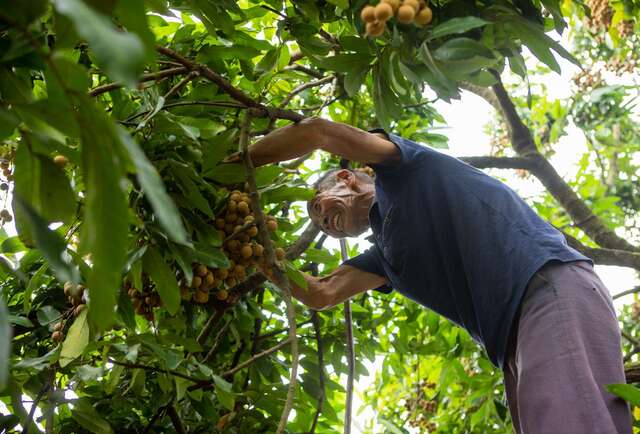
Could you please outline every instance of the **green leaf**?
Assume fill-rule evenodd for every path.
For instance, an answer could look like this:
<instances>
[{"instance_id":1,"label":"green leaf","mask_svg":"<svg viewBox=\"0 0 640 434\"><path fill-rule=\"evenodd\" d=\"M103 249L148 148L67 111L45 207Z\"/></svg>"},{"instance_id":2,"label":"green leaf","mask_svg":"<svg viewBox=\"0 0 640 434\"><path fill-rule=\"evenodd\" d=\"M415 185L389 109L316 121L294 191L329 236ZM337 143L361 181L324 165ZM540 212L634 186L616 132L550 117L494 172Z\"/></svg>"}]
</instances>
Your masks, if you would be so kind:
<instances>
[{"instance_id":1,"label":"green leaf","mask_svg":"<svg viewBox=\"0 0 640 434\"><path fill-rule=\"evenodd\" d=\"M44 262L32 276L23 295L23 310L26 315L31 309L31 297L34 291L35 290L40 287L44 275L48 269L48 264Z\"/></svg>"},{"instance_id":2,"label":"green leaf","mask_svg":"<svg viewBox=\"0 0 640 434\"><path fill-rule=\"evenodd\" d=\"M229 410L233 410L235 404L235 400L234 396L232 392L232 384L226 381L217 375L212 375L216 390L216 395L220 401L223 406Z\"/></svg>"},{"instance_id":3,"label":"green leaf","mask_svg":"<svg viewBox=\"0 0 640 434\"><path fill-rule=\"evenodd\" d=\"M79 35L87 40L95 55L98 65L114 80L123 82L127 86L132 88L136 86L137 82L145 61L145 47L137 35L120 31L113 25L108 17L101 14L88 6L80 0L55 0L54 5L58 13L67 17L72 21Z\"/></svg>"},{"instance_id":4,"label":"green leaf","mask_svg":"<svg viewBox=\"0 0 640 434\"><path fill-rule=\"evenodd\" d=\"M176 314L180 306L180 293L177 280L173 271L165 261L160 253L154 248L149 248L143 258L143 267L155 284L157 290L168 312L172 315Z\"/></svg>"},{"instance_id":5,"label":"green leaf","mask_svg":"<svg viewBox=\"0 0 640 434\"><path fill-rule=\"evenodd\" d=\"M86 398L82 398L73 402L73 409L71 410L71 414L74 420L84 428L95 434L113 434L113 430L109 424L95 409L92 405L90 400Z\"/></svg>"},{"instance_id":6,"label":"green leaf","mask_svg":"<svg viewBox=\"0 0 640 434\"><path fill-rule=\"evenodd\" d=\"M8 312L3 297L0 297L0 391L3 391L7 385L9 373L9 360L11 353L11 343L12 335Z\"/></svg>"},{"instance_id":7,"label":"green leaf","mask_svg":"<svg viewBox=\"0 0 640 434\"><path fill-rule=\"evenodd\" d=\"M634 386L629 384L611 384L606 386L606 388L609 392L614 394L622 398L634 406L640 406L640 388Z\"/></svg>"},{"instance_id":8,"label":"green leaf","mask_svg":"<svg viewBox=\"0 0 640 434\"><path fill-rule=\"evenodd\" d=\"M156 52L155 47L156 40L154 34L149 28L147 21L147 13L146 15L144 0L119 0L117 6L114 11L114 15L117 17L118 21L122 23L128 31L136 34L144 44L146 56L145 60L149 63L154 63L155 55Z\"/></svg>"},{"instance_id":9,"label":"green leaf","mask_svg":"<svg viewBox=\"0 0 640 434\"><path fill-rule=\"evenodd\" d=\"M123 160L127 156L112 125L102 112L96 109L95 104L87 98L78 96L76 103L84 108L76 113L81 132L83 178L86 190L85 196L84 217L80 247L82 254L91 253L92 268L86 280L91 299L90 321L99 331L109 327L113 319L117 292L122 283L122 271L127 259L128 218L129 212L127 201L123 188Z\"/></svg>"},{"instance_id":10,"label":"green leaf","mask_svg":"<svg viewBox=\"0 0 640 434\"><path fill-rule=\"evenodd\" d=\"M182 244L188 244L188 237L178 210L173 201L167 193L159 174L135 141L125 130L119 128L118 132L123 145L129 153L136 167L138 180L147 198L151 204L159 221L166 232L173 241Z\"/></svg>"},{"instance_id":11,"label":"green leaf","mask_svg":"<svg viewBox=\"0 0 640 434\"><path fill-rule=\"evenodd\" d=\"M433 28L427 40L432 40L447 35L464 33L470 30L490 24L491 23L475 16L463 17L453 18L442 23Z\"/></svg>"},{"instance_id":12,"label":"green leaf","mask_svg":"<svg viewBox=\"0 0 640 434\"><path fill-rule=\"evenodd\" d=\"M267 52L262 58L255 66L255 71L259 73L265 73L270 72L274 69L278 62L280 56L281 50L280 46Z\"/></svg>"},{"instance_id":13,"label":"green leaf","mask_svg":"<svg viewBox=\"0 0 640 434\"><path fill-rule=\"evenodd\" d=\"M307 289L308 285L306 280L301 272L295 268L295 267L292 263L288 261L284 261L285 270L288 278L299 287L303 289Z\"/></svg>"},{"instance_id":14,"label":"green leaf","mask_svg":"<svg viewBox=\"0 0 640 434\"><path fill-rule=\"evenodd\" d=\"M449 40L436 49L433 53L433 57L440 60L453 60L451 61L466 59L477 56L489 58L494 58L493 52L481 43L469 38L462 37Z\"/></svg>"},{"instance_id":15,"label":"green leaf","mask_svg":"<svg viewBox=\"0 0 640 434\"><path fill-rule=\"evenodd\" d=\"M24 221L33 237L36 245L40 251L50 264L56 276L60 282L70 281L74 282L78 282L79 274L77 268L73 265L70 257L66 252L66 243L57 233L49 229L46 222L37 214L33 208L18 196L14 196L14 209L19 210L24 219Z\"/></svg>"},{"instance_id":16,"label":"green leaf","mask_svg":"<svg viewBox=\"0 0 640 434\"><path fill-rule=\"evenodd\" d=\"M89 342L89 325L87 319L87 309L83 309L73 322L62 345L59 362L61 367L65 367L67 365L83 353Z\"/></svg>"}]
</instances>

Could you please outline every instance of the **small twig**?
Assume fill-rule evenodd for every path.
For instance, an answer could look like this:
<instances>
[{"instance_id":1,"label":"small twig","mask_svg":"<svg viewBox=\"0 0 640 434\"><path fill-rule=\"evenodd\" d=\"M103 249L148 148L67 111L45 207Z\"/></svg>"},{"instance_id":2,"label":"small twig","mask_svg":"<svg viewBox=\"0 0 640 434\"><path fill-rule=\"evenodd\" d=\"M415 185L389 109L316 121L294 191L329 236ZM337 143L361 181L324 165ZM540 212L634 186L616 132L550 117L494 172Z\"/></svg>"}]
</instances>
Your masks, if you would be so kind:
<instances>
[{"instance_id":1,"label":"small twig","mask_svg":"<svg viewBox=\"0 0 640 434\"><path fill-rule=\"evenodd\" d=\"M168 408L173 403L173 398L171 398L168 403L159 407L154 414L145 427L143 434L146 434L150 432L153 426L157 421L162 419Z\"/></svg>"},{"instance_id":2,"label":"small twig","mask_svg":"<svg viewBox=\"0 0 640 434\"><path fill-rule=\"evenodd\" d=\"M258 340L264 340L270 338L279 334L284 333L289 331L289 330L288 326L287 328L276 329L258 336ZM298 323L296 324L296 328L298 329L311 322L313 321L309 319Z\"/></svg>"},{"instance_id":3,"label":"small twig","mask_svg":"<svg viewBox=\"0 0 640 434\"><path fill-rule=\"evenodd\" d=\"M268 349L256 354L245 361L239 364L233 368L227 371L220 375L222 377L230 377L239 371L249 366L254 363L259 359L263 357L267 356L273 353L290 344L290 339L288 338L274 346Z\"/></svg>"},{"instance_id":4,"label":"small twig","mask_svg":"<svg viewBox=\"0 0 640 434\"><path fill-rule=\"evenodd\" d=\"M269 6L262 4L261 3L260 7L272 12L277 15L285 19L288 19L288 17L281 12Z\"/></svg>"},{"instance_id":5,"label":"small twig","mask_svg":"<svg viewBox=\"0 0 640 434\"><path fill-rule=\"evenodd\" d=\"M613 298L614 300L630 294L632 294L640 292L640 286L637 286L637 287L621 292L611 297Z\"/></svg>"},{"instance_id":6,"label":"small twig","mask_svg":"<svg viewBox=\"0 0 640 434\"><path fill-rule=\"evenodd\" d=\"M283 68L283 70L288 71L298 71L306 74L312 77L319 79L323 77L323 74L320 72L310 68L306 66L295 64L291 64Z\"/></svg>"},{"instance_id":7,"label":"small twig","mask_svg":"<svg viewBox=\"0 0 640 434\"><path fill-rule=\"evenodd\" d=\"M170 68L151 73L144 74L140 77L139 82L144 82L157 80L182 74L189 72L189 69L183 66L177 66L179 67ZM114 82L103 85L97 87L89 91L89 96L97 96L103 93L123 87L123 84L118 82Z\"/></svg>"},{"instance_id":8,"label":"small twig","mask_svg":"<svg viewBox=\"0 0 640 434\"><path fill-rule=\"evenodd\" d=\"M171 375L191 381L197 383L202 382L202 379L190 376L174 370L167 369L155 367L138 363L132 363L120 362L113 359L109 359L109 362L114 363L112 364L123 366L132 369L140 369L153 372L158 372L167 374Z\"/></svg>"},{"instance_id":9,"label":"small twig","mask_svg":"<svg viewBox=\"0 0 640 434\"><path fill-rule=\"evenodd\" d=\"M196 71L191 71L190 73L179 82L175 85L164 95L164 99L166 100L171 96L179 91L187 84L192 80L198 76L200 74Z\"/></svg>"},{"instance_id":10,"label":"small twig","mask_svg":"<svg viewBox=\"0 0 640 434\"><path fill-rule=\"evenodd\" d=\"M276 433L280 434L284 432L293 403L297 381L297 375L299 359L295 312L291 297L290 285L286 274L280 269L276 259L274 250L261 206L255 178L255 172L248 149L251 125L252 111L247 111L243 120L240 133L240 149L246 170L246 177L249 190L249 195L257 226L259 231L258 235L265 250L266 263L272 270L280 288L287 307L287 316L289 324L289 339L291 346L291 372L287 397Z\"/></svg>"},{"instance_id":11,"label":"small twig","mask_svg":"<svg viewBox=\"0 0 640 434\"><path fill-rule=\"evenodd\" d=\"M315 332L315 336L317 345L318 367L318 377L319 387L318 404L316 412L310 429L308 434L314 434L316 429L320 414L321 414L323 409L325 396L325 383L324 364L323 347L322 343L320 322L316 311L312 311L311 316Z\"/></svg>"},{"instance_id":12,"label":"small twig","mask_svg":"<svg viewBox=\"0 0 640 434\"><path fill-rule=\"evenodd\" d=\"M28 434L30 425L31 427L35 413L38 406L39 402L45 394L50 388L50 384L46 382L36 397L31 404L31 408L29 412L25 422L23 425L24 427L22 433L24 434Z\"/></svg>"},{"instance_id":13,"label":"small twig","mask_svg":"<svg viewBox=\"0 0 640 434\"><path fill-rule=\"evenodd\" d=\"M355 371L355 356L351 308L349 299L344 302L344 310L346 335L348 370L348 374L346 392L345 415L344 432L346 434L350 434L351 430L353 390ZM349 260L345 239L340 239L341 254L343 261Z\"/></svg>"},{"instance_id":14,"label":"small twig","mask_svg":"<svg viewBox=\"0 0 640 434\"><path fill-rule=\"evenodd\" d=\"M198 344L203 345L209 335L222 319L224 315L225 311L224 309L218 309L209 319L201 331L197 338Z\"/></svg>"},{"instance_id":15,"label":"small twig","mask_svg":"<svg viewBox=\"0 0 640 434\"><path fill-rule=\"evenodd\" d=\"M322 78L318 80L305 83L298 86L291 91L278 106L279 108L283 108L287 106L292 99L297 95L305 90L315 87L319 87L332 81L336 78L333 74Z\"/></svg>"},{"instance_id":16,"label":"small twig","mask_svg":"<svg viewBox=\"0 0 640 434\"><path fill-rule=\"evenodd\" d=\"M211 358L218 346L221 340L222 336L224 336L228 330L232 321L232 318L229 319L216 335L212 346L201 363L205 363Z\"/></svg>"},{"instance_id":17,"label":"small twig","mask_svg":"<svg viewBox=\"0 0 640 434\"><path fill-rule=\"evenodd\" d=\"M167 412L177 433L180 434L188 434L182 422L180 417L172 403L167 407Z\"/></svg>"},{"instance_id":18,"label":"small twig","mask_svg":"<svg viewBox=\"0 0 640 434\"><path fill-rule=\"evenodd\" d=\"M635 348L640 350L640 341L634 337L624 330L621 330L621 332L622 336L630 342Z\"/></svg>"}]
</instances>

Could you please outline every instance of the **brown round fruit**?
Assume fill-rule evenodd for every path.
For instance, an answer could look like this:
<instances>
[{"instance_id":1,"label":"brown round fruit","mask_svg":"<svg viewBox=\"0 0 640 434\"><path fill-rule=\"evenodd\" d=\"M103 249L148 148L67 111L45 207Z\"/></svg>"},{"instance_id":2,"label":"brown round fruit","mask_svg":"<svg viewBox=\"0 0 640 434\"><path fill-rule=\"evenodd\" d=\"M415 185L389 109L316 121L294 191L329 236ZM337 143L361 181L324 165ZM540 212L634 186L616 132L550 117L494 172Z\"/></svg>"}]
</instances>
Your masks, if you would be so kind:
<instances>
[{"instance_id":1,"label":"brown round fruit","mask_svg":"<svg viewBox=\"0 0 640 434\"><path fill-rule=\"evenodd\" d=\"M266 224L268 229L268 230L273 232L277 230L278 226L277 221L274 219L270 219L272 220L268 220ZM381 25L384 27L384 24Z\"/></svg>"},{"instance_id":2,"label":"brown round fruit","mask_svg":"<svg viewBox=\"0 0 640 434\"><path fill-rule=\"evenodd\" d=\"M412 22L416 14L415 9L410 5L404 4L399 7L397 15L397 19L400 23L407 24Z\"/></svg>"},{"instance_id":3,"label":"brown round fruit","mask_svg":"<svg viewBox=\"0 0 640 434\"><path fill-rule=\"evenodd\" d=\"M361 14L361 18L365 23L369 23L375 21L375 7L370 5L367 5L362 9Z\"/></svg>"},{"instance_id":4,"label":"brown round fruit","mask_svg":"<svg viewBox=\"0 0 640 434\"><path fill-rule=\"evenodd\" d=\"M234 230L234 225L230 223L227 223L225 226L225 233L228 235L232 234Z\"/></svg>"},{"instance_id":5,"label":"brown round fruit","mask_svg":"<svg viewBox=\"0 0 640 434\"><path fill-rule=\"evenodd\" d=\"M195 271L198 276L203 277L207 275L208 273L208 269L205 265L201 264L197 266Z\"/></svg>"},{"instance_id":6,"label":"brown round fruit","mask_svg":"<svg viewBox=\"0 0 640 434\"><path fill-rule=\"evenodd\" d=\"M238 218L238 215L235 213L228 213L225 218L226 222L230 223L234 223Z\"/></svg>"},{"instance_id":7,"label":"brown round fruit","mask_svg":"<svg viewBox=\"0 0 640 434\"><path fill-rule=\"evenodd\" d=\"M73 312L75 317L78 317L83 310L86 309L86 304L78 304Z\"/></svg>"},{"instance_id":8,"label":"brown round fruit","mask_svg":"<svg viewBox=\"0 0 640 434\"><path fill-rule=\"evenodd\" d=\"M403 5L407 5L411 6L414 10L415 14L416 13L418 12L420 8L420 4L419 0L404 0L402 4Z\"/></svg>"},{"instance_id":9,"label":"brown round fruit","mask_svg":"<svg viewBox=\"0 0 640 434\"><path fill-rule=\"evenodd\" d=\"M433 17L432 11L428 6L426 7L425 7L416 15L415 20L416 24L423 26L427 25L431 22Z\"/></svg>"},{"instance_id":10,"label":"brown round fruit","mask_svg":"<svg viewBox=\"0 0 640 434\"><path fill-rule=\"evenodd\" d=\"M250 245L247 244L243 245L240 251L241 256L246 259L251 257L253 254L253 250L251 246L251 245Z\"/></svg>"},{"instance_id":11,"label":"brown round fruit","mask_svg":"<svg viewBox=\"0 0 640 434\"><path fill-rule=\"evenodd\" d=\"M253 237L257 236L258 232L259 232L257 227L255 226L251 226L246 232L248 236Z\"/></svg>"},{"instance_id":12,"label":"brown round fruit","mask_svg":"<svg viewBox=\"0 0 640 434\"><path fill-rule=\"evenodd\" d=\"M250 214L244 218L244 222L247 223L254 222L255 220L254 216L251 214Z\"/></svg>"},{"instance_id":13,"label":"brown round fruit","mask_svg":"<svg viewBox=\"0 0 640 434\"><path fill-rule=\"evenodd\" d=\"M280 260L284 259L286 253L284 249L280 247L279 247L275 249L275 253L278 260Z\"/></svg>"},{"instance_id":14,"label":"brown round fruit","mask_svg":"<svg viewBox=\"0 0 640 434\"><path fill-rule=\"evenodd\" d=\"M228 270L229 269L222 268L217 270L216 271L216 275L218 279L223 280L227 278L229 273Z\"/></svg>"},{"instance_id":15,"label":"brown round fruit","mask_svg":"<svg viewBox=\"0 0 640 434\"><path fill-rule=\"evenodd\" d=\"M221 218L217 218L215 221L215 227L218 229L223 230L225 227L226 223L225 219Z\"/></svg>"},{"instance_id":16,"label":"brown round fruit","mask_svg":"<svg viewBox=\"0 0 640 434\"><path fill-rule=\"evenodd\" d=\"M232 200L235 202L239 202L242 198L240 191L234 190L230 196L230 200Z\"/></svg>"},{"instance_id":17,"label":"brown round fruit","mask_svg":"<svg viewBox=\"0 0 640 434\"><path fill-rule=\"evenodd\" d=\"M257 244L253 246L253 250L254 256L259 257L260 257L263 255L264 251L264 247L260 244Z\"/></svg>"},{"instance_id":18,"label":"brown round fruit","mask_svg":"<svg viewBox=\"0 0 640 434\"><path fill-rule=\"evenodd\" d=\"M232 277L228 277L225 281L225 284L229 287L233 287L237 284L237 280L236 279Z\"/></svg>"},{"instance_id":19,"label":"brown round fruit","mask_svg":"<svg viewBox=\"0 0 640 434\"><path fill-rule=\"evenodd\" d=\"M204 283L209 286L212 286L214 282L215 279L213 273L210 273L206 275L204 279Z\"/></svg>"},{"instance_id":20,"label":"brown round fruit","mask_svg":"<svg viewBox=\"0 0 640 434\"><path fill-rule=\"evenodd\" d=\"M192 282L192 286L193 288L197 288L201 286L202 282L202 278L198 276L194 276Z\"/></svg>"},{"instance_id":21,"label":"brown round fruit","mask_svg":"<svg viewBox=\"0 0 640 434\"><path fill-rule=\"evenodd\" d=\"M393 16L394 12L392 6L386 3L379 3L375 8L375 15L377 20L380 21L385 22L391 18Z\"/></svg>"},{"instance_id":22,"label":"brown round fruit","mask_svg":"<svg viewBox=\"0 0 640 434\"><path fill-rule=\"evenodd\" d=\"M248 203L244 201L238 203L237 208L238 213L242 215L246 215L249 214L250 208Z\"/></svg>"},{"instance_id":23,"label":"brown round fruit","mask_svg":"<svg viewBox=\"0 0 640 434\"><path fill-rule=\"evenodd\" d=\"M237 202L233 200L230 200L227 205L227 211L230 212L236 212L237 208Z\"/></svg>"},{"instance_id":24,"label":"brown round fruit","mask_svg":"<svg viewBox=\"0 0 640 434\"><path fill-rule=\"evenodd\" d=\"M67 165L69 161L67 157L63 155L57 155L53 158L53 162L59 167L63 168Z\"/></svg>"},{"instance_id":25,"label":"brown round fruit","mask_svg":"<svg viewBox=\"0 0 640 434\"><path fill-rule=\"evenodd\" d=\"M207 291L203 291L197 290L199 291L196 291L193 298L198 303L207 303L209 300L209 292Z\"/></svg>"},{"instance_id":26,"label":"brown round fruit","mask_svg":"<svg viewBox=\"0 0 640 434\"><path fill-rule=\"evenodd\" d=\"M53 342L58 343L62 341L64 336L62 332L58 331L54 331L51 336L53 341Z\"/></svg>"},{"instance_id":27,"label":"brown round fruit","mask_svg":"<svg viewBox=\"0 0 640 434\"><path fill-rule=\"evenodd\" d=\"M228 297L228 291L224 289L222 289L216 292L216 298L221 301L223 301L227 299Z\"/></svg>"},{"instance_id":28,"label":"brown round fruit","mask_svg":"<svg viewBox=\"0 0 640 434\"><path fill-rule=\"evenodd\" d=\"M234 252L238 250L240 246L240 242L236 239L232 239L227 242L227 249L232 252Z\"/></svg>"},{"instance_id":29,"label":"brown round fruit","mask_svg":"<svg viewBox=\"0 0 640 434\"><path fill-rule=\"evenodd\" d=\"M388 4L392 7L394 15L396 13L401 3L401 0L381 0L381 3L386 3Z\"/></svg>"},{"instance_id":30,"label":"brown round fruit","mask_svg":"<svg viewBox=\"0 0 640 434\"><path fill-rule=\"evenodd\" d=\"M63 322L59 322L54 325L54 331L60 331L64 328L64 324Z\"/></svg>"},{"instance_id":31,"label":"brown round fruit","mask_svg":"<svg viewBox=\"0 0 640 434\"><path fill-rule=\"evenodd\" d=\"M384 32L385 28L386 27L384 22L375 22L371 23L367 23L366 28L366 34L369 36L373 37L377 37L381 36Z\"/></svg>"}]
</instances>

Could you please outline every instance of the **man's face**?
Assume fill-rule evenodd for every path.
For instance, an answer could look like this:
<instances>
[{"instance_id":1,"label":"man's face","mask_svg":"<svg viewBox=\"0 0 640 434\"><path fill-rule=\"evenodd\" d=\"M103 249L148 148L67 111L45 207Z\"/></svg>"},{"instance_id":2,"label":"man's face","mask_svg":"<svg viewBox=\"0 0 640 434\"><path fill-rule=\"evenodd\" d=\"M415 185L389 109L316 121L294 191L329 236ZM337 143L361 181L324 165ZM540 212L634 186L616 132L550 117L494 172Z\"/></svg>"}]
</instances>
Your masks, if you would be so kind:
<instances>
[{"instance_id":1,"label":"man's face","mask_svg":"<svg viewBox=\"0 0 640 434\"><path fill-rule=\"evenodd\" d=\"M341 170L335 174L338 182L330 188L319 192L309 204L309 210L310 218L327 234L337 238L342 238L348 236L356 236L364 232L368 227L368 212L373 196L373 185L358 178L354 173L347 170Z\"/></svg>"}]
</instances>

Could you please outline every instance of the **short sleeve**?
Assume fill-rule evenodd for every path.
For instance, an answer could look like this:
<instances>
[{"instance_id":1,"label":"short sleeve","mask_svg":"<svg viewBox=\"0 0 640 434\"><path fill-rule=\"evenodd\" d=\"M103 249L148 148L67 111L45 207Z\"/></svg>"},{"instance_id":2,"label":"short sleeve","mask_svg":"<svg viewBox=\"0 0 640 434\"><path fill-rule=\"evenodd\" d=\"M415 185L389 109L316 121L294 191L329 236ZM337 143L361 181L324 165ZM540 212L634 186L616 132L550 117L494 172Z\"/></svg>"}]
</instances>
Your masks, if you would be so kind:
<instances>
[{"instance_id":1,"label":"short sleeve","mask_svg":"<svg viewBox=\"0 0 640 434\"><path fill-rule=\"evenodd\" d=\"M404 171L418 165L424 161L424 157L428 154L429 148L407 139L405 139L395 134L389 133L382 129L375 129L368 132L373 133L380 133L386 135L389 140L397 147L400 152L401 156L400 162L392 164L369 164L376 172L387 172Z\"/></svg>"},{"instance_id":2,"label":"short sleeve","mask_svg":"<svg viewBox=\"0 0 640 434\"><path fill-rule=\"evenodd\" d=\"M383 276L387 276L382 265L380 255L375 245L363 253L344 262L342 265L348 265L363 271ZM384 285L373 290L385 293L390 293L393 289L388 285Z\"/></svg>"}]
</instances>

